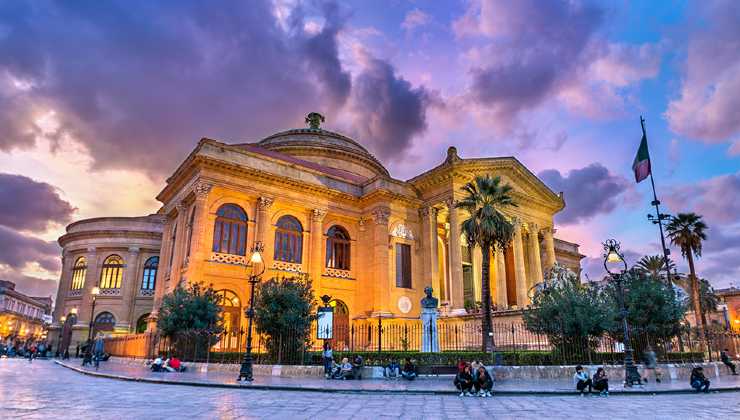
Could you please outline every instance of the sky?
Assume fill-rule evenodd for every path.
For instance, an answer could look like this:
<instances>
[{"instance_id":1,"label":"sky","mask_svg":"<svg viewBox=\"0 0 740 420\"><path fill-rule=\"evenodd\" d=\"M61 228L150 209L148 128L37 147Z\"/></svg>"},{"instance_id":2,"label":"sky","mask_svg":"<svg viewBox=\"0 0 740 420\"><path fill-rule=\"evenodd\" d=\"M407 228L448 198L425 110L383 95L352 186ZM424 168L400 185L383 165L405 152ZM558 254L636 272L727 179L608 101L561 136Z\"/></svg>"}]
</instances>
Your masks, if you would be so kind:
<instances>
[{"instance_id":1,"label":"sky","mask_svg":"<svg viewBox=\"0 0 740 420\"><path fill-rule=\"evenodd\" d=\"M20 291L40 296L55 295L61 262L57 239L72 220L102 216L133 216L157 212L159 205L154 198L168 177L203 136L234 144L255 141L275 132L304 126L303 117L314 110L326 115L325 128L354 137L380 159L397 179L408 179L442 162L448 146L456 146L461 157L515 156L557 193L563 191L567 208L555 217L558 238L579 243L589 279L603 276L601 242L612 237L620 241L629 264L660 251L658 228L647 220L652 194L648 180L636 185L631 167L641 137L640 116L645 118L656 189L667 213L697 212L710 227L696 271L718 287L738 286L740 254L740 1L538 1L534 0L369 1L111 1L102 2L42 1L0 2L0 278L16 282ZM671 250L681 272L688 270L678 249Z\"/></svg>"}]
</instances>

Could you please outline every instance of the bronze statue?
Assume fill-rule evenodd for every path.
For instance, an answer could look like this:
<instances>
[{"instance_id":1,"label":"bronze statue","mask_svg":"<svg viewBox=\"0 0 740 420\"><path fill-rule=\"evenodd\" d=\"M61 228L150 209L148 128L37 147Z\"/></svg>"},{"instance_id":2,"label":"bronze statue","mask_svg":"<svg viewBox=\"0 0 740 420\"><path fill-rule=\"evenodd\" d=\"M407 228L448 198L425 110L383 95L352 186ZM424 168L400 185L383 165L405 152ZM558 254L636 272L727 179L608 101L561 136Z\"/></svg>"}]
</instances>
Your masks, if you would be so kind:
<instances>
[{"instance_id":1,"label":"bronze statue","mask_svg":"<svg viewBox=\"0 0 740 420\"><path fill-rule=\"evenodd\" d=\"M316 129L316 130L320 129L320 124L325 121L325 117L322 115L316 112L311 112L306 116L305 121L309 126L310 129Z\"/></svg>"},{"instance_id":2,"label":"bronze statue","mask_svg":"<svg viewBox=\"0 0 740 420\"><path fill-rule=\"evenodd\" d=\"M432 296L433 290L431 286L427 286L424 290L426 296L421 300L421 304L422 308L431 308L436 309L438 306L438 299Z\"/></svg>"}]
</instances>

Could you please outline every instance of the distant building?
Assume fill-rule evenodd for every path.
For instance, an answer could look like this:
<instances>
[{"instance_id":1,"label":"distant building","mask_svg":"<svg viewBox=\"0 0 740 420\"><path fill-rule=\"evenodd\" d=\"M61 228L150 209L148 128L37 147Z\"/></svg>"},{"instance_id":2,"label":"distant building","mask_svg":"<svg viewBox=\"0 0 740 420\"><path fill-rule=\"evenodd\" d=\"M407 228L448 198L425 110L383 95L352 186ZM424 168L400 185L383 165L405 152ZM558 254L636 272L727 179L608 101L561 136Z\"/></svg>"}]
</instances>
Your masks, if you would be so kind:
<instances>
[{"instance_id":1,"label":"distant building","mask_svg":"<svg viewBox=\"0 0 740 420\"><path fill-rule=\"evenodd\" d=\"M736 333L740 333L740 289L733 287L722 289L716 289L715 292L719 297L724 307L720 308L726 320L729 329Z\"/></svg>"},{"instance_id":2,"label":"distant building","mask_svg":"<svg viewBox=\"0 0 740 420\"><path fill-rule=\"evenodd\" d=\"M15 290L15 283L8 281L0 280L0 338L4 339L11 338L17 338L22 340L43 338L45 333L45 318L48 322L52 303L50 297L34 297L28 296Z\"/></svg>"}]
</instances>

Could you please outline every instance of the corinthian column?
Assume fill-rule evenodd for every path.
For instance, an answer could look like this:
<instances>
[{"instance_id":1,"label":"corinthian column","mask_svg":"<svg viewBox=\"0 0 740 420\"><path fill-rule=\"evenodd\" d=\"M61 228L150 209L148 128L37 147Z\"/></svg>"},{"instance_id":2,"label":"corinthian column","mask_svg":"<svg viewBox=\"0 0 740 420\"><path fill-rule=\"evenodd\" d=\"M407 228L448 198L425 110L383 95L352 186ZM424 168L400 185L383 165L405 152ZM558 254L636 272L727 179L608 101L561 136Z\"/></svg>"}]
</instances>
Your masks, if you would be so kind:
<instances>
[{"instance_id":1,"label":"corinthian column","mask_svg":"<svg viewBox=\"0 0 740 420\"><path fill-rule=\"evenodd\" d=\"M389 269L389 232L388 225L390 214L390 209L382 207L372 210L373 226L373 268L372 272L375 276L374 281L374 308L373 315L385 315L390 314L389 308L390 294Z\"/></svg>"},{"instance_id":2,"label":"corinthian column","mask_svg":"<svg viewBox=\"0 0 740 420\"><path fill-rule=\"evenodd\" d=\"M530 281L529 288L534 285L543 281L543 276L540 252L540 247L538 233L539 235L539 226L534 223L529 223L529 248L531 268L532 270L530 274Z\"/></svg>"},{"instance_id":3,"label":"corinthian column","mask_svg":"<svg viewBox=\"0 0 740 420\"><path fill-rule=\"evenodd\" d=\"M548 269L552 267L556 263L556 258L554 244L554 240L553 236L556 230L552 227L547 227L543 229L543 233L546 253L545 268Z\"/></svg>"},{"instance_id":4,"label":"corinthian column","mask_svg":"<svg viewBox=\"0 0 740 420\"><path fill-rule=\"evenodd\" d=\"M438 286L439 282L438 261L437 236L437 209L430 206L419 209L419 213L422 223L422 245L424 249L423 255L424 271L423 269L424 277L423 281L425 286L429 285L434 288L435 295L440 296L440 291Z\"/></svg>"},{"instance_id":5,"label":"corinthian column","mask_svg":"<svg viewBox=\"0 0 740 420\"><path fill-rule=\"evenodd\" d=\"M269 218L268 213L269 209L272 205L274 200L272 198L264 197L259 197L257 204L257 224L256 241L266 244L266 237L269 230Z\"/></svg>"},{"instance_id":6,"label":"corinthian column","mask_svg":"<svg viewBox=\"0 0 740 420\"><path fill-rule=\"evenodd\" d=\"M514 235L512 248L513 248L514 265L516 278L517 300L517 305L520 309L526 307L528 299L527 294L528 289L527 286L528 281L526 276L524 255L522 231L522 226L520 220L514 220Z\"/></svg>"},{"instance_id":7,"label":"corinthian column","mask_svg":"<svg viewBox=\"0 0 740 420\"><path fill-rule=\"evenodd\" d=\"M194 215L192 223L190 227L190 238L186 239L190 242L186 246L186 258L189 267L196 269L190 275L200 278L198 270L202 268L202 262L209 258L207 254L209 247L206 241L207 233L206 225L208 214L207 198L214 184L199 182L195 187L193 192L195 197L193 208ZM194 264L190 264L191 260Z\"/></svg>"},{"instance_id":8,"label":"corinthian column","mask_svg":"<svg viewBox=\"0 0 740 420\"><path fill-rule=\"evenodd\" d=\"M505 257L503 251L497 247L495 254L496 291L496 303L498 308L503 310L508 308L508 302L506 278Z\"/></svg>"},{"instance_id":9,"label":"corinthian column","mask_svg":"<svg viewBox=\"0 0 740 420\"><path fill-rule=\"evenodd\" d=\"M451 314L465 314L464 304L463 273L462 269L461 232L458 211L455 207L455 202L453 198L446 201L449 213L450 233L449 251L450 253L450 263L451 283L450 298L452 310Z\"/></svg>"},{"instance_id":10,"label":"corinthian column","mask_svg":"<svg viewBox=\"0 0 740 420\"><path fill-rule=\"evenodd\" d=\"M323 244L323 221L327 213L327 211L323 209L314 209L311 211L310 244L309 252L310 252L308 272L309 272L314 284L321 288L322 277L322 273L324 266L324 262L322 258Z\"/></svg>"},{"instance_id":11,"label":"corinthian column","mask_svg":"<svg viewBox=\"0 0 740 420\"><path fill-rule=\"evenodd\" d=\"M125 328L130 330L131 326L137 293L140 287L138 282L142 279L139 275L139 257L140 249L137 247L130 247L126 257L121 292L123 307L121 312L122 318L116 322L116 328Z\"/></svg>"}]
</instances>

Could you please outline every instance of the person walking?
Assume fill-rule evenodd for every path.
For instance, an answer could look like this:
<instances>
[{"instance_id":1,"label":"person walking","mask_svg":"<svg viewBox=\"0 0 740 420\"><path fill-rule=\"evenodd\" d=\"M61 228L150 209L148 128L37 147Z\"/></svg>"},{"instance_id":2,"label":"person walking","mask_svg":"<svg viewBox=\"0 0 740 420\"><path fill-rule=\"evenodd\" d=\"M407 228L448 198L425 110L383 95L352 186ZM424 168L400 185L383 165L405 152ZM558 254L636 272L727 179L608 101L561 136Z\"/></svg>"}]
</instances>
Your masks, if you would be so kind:
<instances>
[{"instance_id":1,"label":"person walking","mask_svg":"<svg viewBox=\"0 0 740 420\"><path fill-rule=\"evenodd\" d=\"M471 391L473 387L473 380L470 365L466 364L463 369L458 372L453 382L456 387L460 392L460 396L471 396Z\"/></svg>"},{"instance_id":2,"label":"person walking","mask_svg":"<svg viewBox=\"0 0 740 420\"><path fill-rule=\"evenodd\" d=\"M103 334L99 333L93 345L93 351L94 365L96 370L98 370L100 360L103 356L104 352L104 345Z\"/></svg>"},{"instance_id":3,"label":"person walking","mask_svg":"<svg viewBox=\"0 0 740 420\"><path fill-rule=\"evenodd\" d=\"M721 351L720 356L722 363L728 367L731 371L733 376L734 375L738 375L736 372L736 368L729 355L729 350L726 348Z\"/></svg>"},{"instance_id":4,"label":"person walking","mask_svg":"<svg viewBox=\"0 0 740 420\"><path fill-rule=\"evenodd\" d=\"M589 395L592 391L592 381L589 377L588 373L584 371L583 367L579 364L576 368L576 372L573 377L576 388L580 393L581 396L585 396L584 392L587 387Z\"/></svg>"},{"instance_id":5,"label":"person walking","mask_svg":"<svg viewBox=\"0 0 740 420\"><path fill-rule=\"evenodd\" d=\"M690 380L690 384L692 388L698 392L701 391L707 393L709 392L710 381L703 375L703 367L699 366L692 369Z\"/></svg>"},{"instance_id":6,"label":"person walking","mask_svg":"<svg viewBox=\"0 0 740 420\"><path fill-rule=\"evenodd\" d=\"M331 346L331 344L325 340L322 354L324 367L325 377L329 379L331 372L332 363L333 357L333 352Z\"/></svg>"},{"instance_id":7,"label":"person walking","mask_svg":"<svg viewBox=\"0 0 740 420\"><path fill-rule=\"evenodd\" d=\"M602 367L598 367L597 371L593 377L593 388L600 393L601 396L608 397L609 394L608 379L606 375L606 371Z\"/></svg>"}]
</instances>

